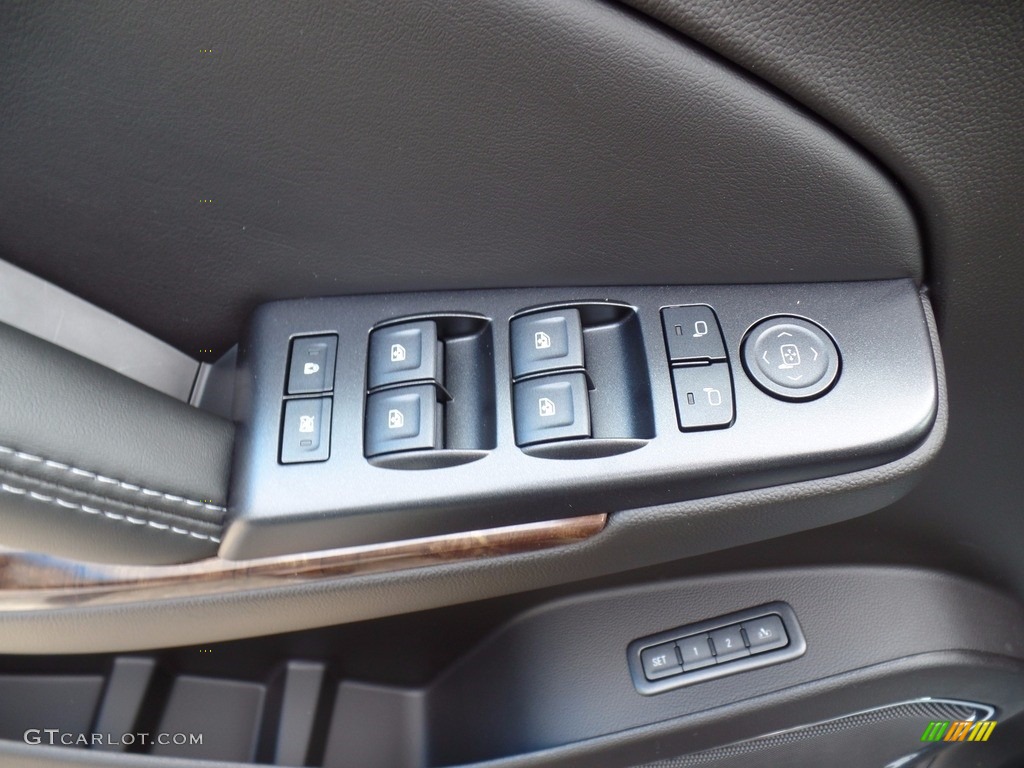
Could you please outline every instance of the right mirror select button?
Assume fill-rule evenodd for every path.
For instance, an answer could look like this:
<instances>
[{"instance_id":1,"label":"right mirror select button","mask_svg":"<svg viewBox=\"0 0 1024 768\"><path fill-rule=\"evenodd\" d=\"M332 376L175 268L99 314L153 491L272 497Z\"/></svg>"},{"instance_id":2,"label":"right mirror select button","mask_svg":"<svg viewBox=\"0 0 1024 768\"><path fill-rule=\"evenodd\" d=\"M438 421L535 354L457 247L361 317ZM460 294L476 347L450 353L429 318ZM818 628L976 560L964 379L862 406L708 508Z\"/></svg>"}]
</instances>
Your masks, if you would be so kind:
<instances>
[{"instance_id":1,"label":"right mirror select button","mask_svg":"<svg viewBox=\"0 0 1024 768\"><path fill-rule=\"evenodd\" d=\"M788 637L781 618L776 615L769 615L754 620L743 622L742 626L751 652L753 654L759 653L784 647L788 644Z\"/></svg>"},{"instance_id":2,"label":"right mirror select button","mask_svg":"<svg viewBox=\"0 0 1024 768\"><path fill-rule=\"evenodd\" d=\"M829 390L838 378L840 367L840 355L835 343L823 328L805 319L788 316L777 316L760 321L748 333L743 343L742 357L747 374L762 390L777 398L794 401L808 400L820 396Z\"/></svg>"}]
</instances>

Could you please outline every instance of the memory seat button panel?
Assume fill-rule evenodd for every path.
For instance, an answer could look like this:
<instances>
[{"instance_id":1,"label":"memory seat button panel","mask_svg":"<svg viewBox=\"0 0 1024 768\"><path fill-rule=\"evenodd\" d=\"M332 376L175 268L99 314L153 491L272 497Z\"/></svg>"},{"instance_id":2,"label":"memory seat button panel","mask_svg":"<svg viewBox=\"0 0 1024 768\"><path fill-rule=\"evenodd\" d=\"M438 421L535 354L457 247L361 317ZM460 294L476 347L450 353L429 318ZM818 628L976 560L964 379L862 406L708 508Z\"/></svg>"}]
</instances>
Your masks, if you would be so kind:
<instances>
[{"instance_id":1,"label":"memory seat button panel","mask_svg":"<svg viewBox=\"0 0 1024 768\"><path fill-rule=\"evenodd\" d=\"M788 604L778 602L663 632L631 642L627 650L627 661L637 692L648 695L687 685L708 681L726 675L746 671L797 658L805 652L806 644L794 612Z\"/></svg>"}]
</instances>

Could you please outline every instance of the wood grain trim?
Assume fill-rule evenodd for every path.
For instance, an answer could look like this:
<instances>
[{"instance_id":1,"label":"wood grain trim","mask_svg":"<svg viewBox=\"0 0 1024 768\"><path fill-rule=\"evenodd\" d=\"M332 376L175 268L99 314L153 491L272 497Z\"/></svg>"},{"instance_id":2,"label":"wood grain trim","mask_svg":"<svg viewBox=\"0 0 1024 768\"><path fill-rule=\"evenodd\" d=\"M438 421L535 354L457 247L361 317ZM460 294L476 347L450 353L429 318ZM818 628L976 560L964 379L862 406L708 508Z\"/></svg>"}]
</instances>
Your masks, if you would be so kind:
<instances>
[{"instance_id":1,"label":"wood grain trim","mask_svg":"<svg viewBox=\"0 0 1024 768\"><path fill-rule=\"evenodd\" d=\"M351 575L387 572L539 550L584 540L602 531L608 516L602 514L394 542L336 549L296 556L283 556L237 561L214 558L179 565L145 566L85 563L23 551L0 548L0 611L7 612L123 604L218 595L305 583Z\"/></svg>"}]
</instances>

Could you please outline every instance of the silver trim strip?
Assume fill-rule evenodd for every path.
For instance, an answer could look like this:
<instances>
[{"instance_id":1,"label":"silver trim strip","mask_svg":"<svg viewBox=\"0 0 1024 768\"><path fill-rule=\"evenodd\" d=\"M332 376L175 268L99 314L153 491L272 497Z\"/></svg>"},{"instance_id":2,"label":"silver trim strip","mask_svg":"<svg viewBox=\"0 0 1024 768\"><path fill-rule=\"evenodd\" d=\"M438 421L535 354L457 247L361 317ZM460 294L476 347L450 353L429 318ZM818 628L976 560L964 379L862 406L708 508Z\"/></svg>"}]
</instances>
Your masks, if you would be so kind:
<instances>
[{"instance_id":1,"label":"silver trim strip","mask_svg":"<svg viewBox=\"0 0 1024 768\"><path fill-rule=\"evenodd\" d=\"M188 403L200 363L175 348L108 312L26 271L0 260L0 321L84 357L154 389Z\"/></svg>"}]
</instances>

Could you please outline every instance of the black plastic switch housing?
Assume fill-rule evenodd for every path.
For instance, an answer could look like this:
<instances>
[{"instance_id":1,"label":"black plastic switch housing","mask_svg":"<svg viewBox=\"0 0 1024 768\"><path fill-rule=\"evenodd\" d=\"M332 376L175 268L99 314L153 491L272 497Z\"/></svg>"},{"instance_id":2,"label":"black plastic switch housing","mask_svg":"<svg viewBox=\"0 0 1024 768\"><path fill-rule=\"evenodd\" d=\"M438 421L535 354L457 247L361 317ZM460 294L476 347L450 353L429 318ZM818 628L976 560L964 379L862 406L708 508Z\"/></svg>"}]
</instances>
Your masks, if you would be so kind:
<instances>
[{"instance_id":1,"label":"black plastic switch housing","mask_svg":"<svg viewBox=\"0 0 1024 768\"><path fill-rule=\"evenodd\" d=\"M639 693L649 695L797 658L804 655L807 645L792 608L784 602L776 602L665 631L632 641L627 648L627 661L632 679ZM677 649L681 665L674 664L668 648ZM751 632L757 640L751 641Z\"/></svg>"}]
</instances>

